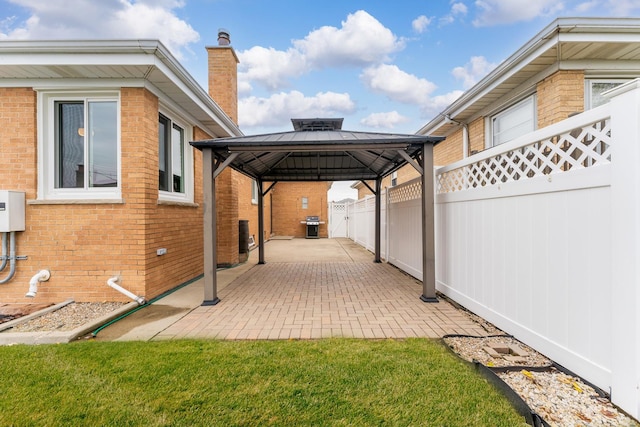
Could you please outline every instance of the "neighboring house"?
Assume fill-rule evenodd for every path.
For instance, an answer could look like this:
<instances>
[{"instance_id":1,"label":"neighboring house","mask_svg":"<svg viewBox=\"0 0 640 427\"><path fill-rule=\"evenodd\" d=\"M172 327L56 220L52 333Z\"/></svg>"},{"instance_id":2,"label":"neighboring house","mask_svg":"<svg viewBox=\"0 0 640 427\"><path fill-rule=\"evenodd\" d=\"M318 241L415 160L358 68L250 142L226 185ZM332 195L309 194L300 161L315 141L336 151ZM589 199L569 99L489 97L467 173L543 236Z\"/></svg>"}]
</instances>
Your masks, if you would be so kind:
<instances>
[{"instance_id":1,"label":"neighboring house","mask_svg":"<svg viewBox=\"0 0 640 427\"><path fill-rule=\"evenodd\" d=\"M640 76L640 47L637 43L637 36L640 32L640 19L609 19L587 18L583 19L559 19L553 22L417 132L418 134L446 136L447 140L437 145L434 150L434 164L442 166L511 140L517 137L560 121L606 102L601 93L616 86Z\"/></svg>"}]
</instances>

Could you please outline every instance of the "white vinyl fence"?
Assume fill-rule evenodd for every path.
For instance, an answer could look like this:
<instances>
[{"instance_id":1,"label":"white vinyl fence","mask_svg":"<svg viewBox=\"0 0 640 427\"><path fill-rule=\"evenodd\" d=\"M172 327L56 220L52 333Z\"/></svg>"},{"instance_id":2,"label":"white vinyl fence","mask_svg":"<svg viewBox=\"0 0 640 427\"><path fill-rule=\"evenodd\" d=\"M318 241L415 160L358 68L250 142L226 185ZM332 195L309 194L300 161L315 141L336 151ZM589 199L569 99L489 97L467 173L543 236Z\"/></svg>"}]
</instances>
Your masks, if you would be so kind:
<instances>
[{"instance_id":1,"label":"white vinyl fence","mask_svg":"<svg viewBox=\"0 0 640 427\"><path fill-rule=\"evenodd\" d=\"M351 203L347 204L348 228L348 237L355 242L372 252L375 252L375 196L369 196ZM384 227L386 220L386 212L385 203L386 193L384 190L381 195L381 222L382 226L381 235L381 251L380 256L386 259L386 235Z\"/></svg>"},{"instance_id":2,"label":"white vinyl fence","mask_svg":"<svg viewBox=\"0 0 640 427\"><path fill-rule=\"evenodd\" d=\"M610 103L447 166L436 170L436 289L609 393L613 402L636 418L640 418L640 79L610 91ZM421 279L420 184L418 180L389 189L388 222L384 222L388 235L388 261ZM348 236L367 247L372 245L373 219L361 222L354 215ZM365 198L358 210L374 209Z\"/></svg>"},{"instance_id":3,"label":"white vinyl fence","mask_svg":"<svg viewBox=\"0 0 640 427\"><path fill-rule=\"evenodd\" d=\"M348 212L348 202L331 202L329 205L328 220L329 218L328 225L329 229L328 232L329 238L348 237L348 225L349 221Z\"/></svg>"}]
</instances>

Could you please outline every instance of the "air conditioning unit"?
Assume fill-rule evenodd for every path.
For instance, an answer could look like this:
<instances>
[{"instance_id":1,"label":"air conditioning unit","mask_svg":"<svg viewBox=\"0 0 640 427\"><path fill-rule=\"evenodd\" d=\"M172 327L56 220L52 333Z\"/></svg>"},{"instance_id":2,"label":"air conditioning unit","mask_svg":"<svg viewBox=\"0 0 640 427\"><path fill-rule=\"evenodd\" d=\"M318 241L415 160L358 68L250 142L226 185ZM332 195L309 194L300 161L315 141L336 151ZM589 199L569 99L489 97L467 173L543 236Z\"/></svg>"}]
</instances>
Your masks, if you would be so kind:
<instances>
[{"instance_id":1,"label":"air conditioning unit","mask_svg":"<svg viewBox=\"0 0 640 427\"><path fill-rule=\"evenodd\" d=\"M0 190L0 232L25 231L25 192L16 191Z\"/></svg>"}]
</instances>

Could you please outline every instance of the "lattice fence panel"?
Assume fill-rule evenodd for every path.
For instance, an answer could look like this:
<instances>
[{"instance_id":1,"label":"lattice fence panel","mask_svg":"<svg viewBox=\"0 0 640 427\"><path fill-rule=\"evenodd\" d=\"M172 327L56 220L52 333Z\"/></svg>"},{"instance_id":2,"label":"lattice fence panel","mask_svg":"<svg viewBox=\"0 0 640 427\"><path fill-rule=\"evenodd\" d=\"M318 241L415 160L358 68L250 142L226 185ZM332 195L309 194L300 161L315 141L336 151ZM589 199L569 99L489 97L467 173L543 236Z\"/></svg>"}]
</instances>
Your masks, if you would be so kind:
<instances>
[{"instance_id":1,"label":"lattice fence panel","mask_svg":"<svg viewBox=\"0 0 640 427\"><path fill-rule=\"evenodd\" d=\"M398 203L422 198L421 188L422 189L421 181L418 179L393 187L389 189L389 203Z\"/></svg>"},{"instance_id":2,"label":"lattice fence panel","mask_svg":"<svg viewBox=\"0 0 640 427\"><path fill-rule=\"evenodd\" d=\"M486 187L502 183L558 173L565 173L573 170L591 167L611 162L611 141L610 120L606 119L545 140L537 141L514 150L503 153L441 174L436 177L438 194L455 192L473 188Z\"/></svg>"}]
</instances>

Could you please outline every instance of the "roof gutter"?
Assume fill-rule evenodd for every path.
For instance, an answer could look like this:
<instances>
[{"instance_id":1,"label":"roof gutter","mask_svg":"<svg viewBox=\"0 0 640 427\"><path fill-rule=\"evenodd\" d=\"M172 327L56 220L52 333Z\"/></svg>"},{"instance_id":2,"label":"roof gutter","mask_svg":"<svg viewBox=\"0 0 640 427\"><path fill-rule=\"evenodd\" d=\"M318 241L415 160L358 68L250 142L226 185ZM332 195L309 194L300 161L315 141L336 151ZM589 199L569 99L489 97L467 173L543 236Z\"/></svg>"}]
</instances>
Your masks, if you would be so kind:
<instances>
[{"instance_id":1,"label":"roof gutter","mask_svg":"<svg viewBox=\"0 0 640 427\"><path fill-rule=\"evenodd\" d=\"M0 41L0 54L79 54L141 54L152 55L185 86L202 105L204 109L209 109L211 113L230 136L242 136L243 132L239 128L176 59L173 55L160 41L149 39L127 40L108 40L22 40Z\"/></svg>"},{"instance_id":2,"label":"roof gutter","mask_svg":"<svg viewBox=\"0 0 640 427\"><path fill-rule=\"evenodd\" d=\"M201 86L197 82L175 58L170 52L162 43L158 41L155 54L171 71L175 73L178 78L185 83L190 90L209 108L213 111L216 116L222 123L230 136L242 136L243 133L238 126L221 108Z\"/></svg>"}]
</instances>

